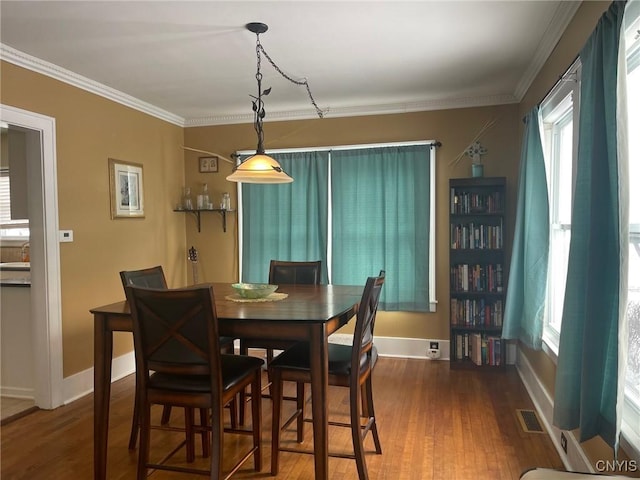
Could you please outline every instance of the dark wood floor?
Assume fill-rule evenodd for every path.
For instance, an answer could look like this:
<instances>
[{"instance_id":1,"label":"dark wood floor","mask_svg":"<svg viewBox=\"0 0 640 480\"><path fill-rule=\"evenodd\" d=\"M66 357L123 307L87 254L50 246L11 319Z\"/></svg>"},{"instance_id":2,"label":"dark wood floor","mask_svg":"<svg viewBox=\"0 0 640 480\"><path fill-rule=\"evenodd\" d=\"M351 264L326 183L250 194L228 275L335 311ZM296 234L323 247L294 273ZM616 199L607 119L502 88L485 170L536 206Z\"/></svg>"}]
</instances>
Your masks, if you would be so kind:
<instances>
[{"instance_id":1,"label":"dark wood floor","mask_svg":"<svg viewBox=\"0 0 640 480\"><path fill-rule=\"evenodd\" d=\"M371 452L366 459L371 480L513 480L530 467L562 468L562 464L547 434L524 433L517 419L516 409L534 408L514 369L499 372L450 370L447 362L409 359L381 358L374 372L374 394L383 454L375 455L370 437L365 445ZM1 462L0 477L4 480L30 480L91 479L93 451L93 399L91 395L52 411L38 411L1 428ZM129 451L127 447L131 416L133 380L131 376L113 384L110 421L108 479L135 479L136 451ZM313 478L313 458L309 455L281 453L279 480L308 480ZM270 400L263 401L263 436L264 456L262 473L253 472L250 461L234 478L269 478L270 432ZM330 457L329 470L331 480L357 479L355 461ZM346 389L331 387L330 416L335 419L345 419L348 408ZM330 427L329 443L332 451L350 451L351 445L349 429ZM155 432L155 449L162 449L179 440L179 434ZM151 479L183 479L204 477L156 471ZM247 437L235 438L228 435L224 441L230 456ZM311 424L307 425L305 446L311 447ZM180 424L182 420L179 414L172 416L172 423ZM294 435L287 433L284 438L294 442ZM184 458L181 451L176 457L177 462Z\"/></svg>"}]
</instances>

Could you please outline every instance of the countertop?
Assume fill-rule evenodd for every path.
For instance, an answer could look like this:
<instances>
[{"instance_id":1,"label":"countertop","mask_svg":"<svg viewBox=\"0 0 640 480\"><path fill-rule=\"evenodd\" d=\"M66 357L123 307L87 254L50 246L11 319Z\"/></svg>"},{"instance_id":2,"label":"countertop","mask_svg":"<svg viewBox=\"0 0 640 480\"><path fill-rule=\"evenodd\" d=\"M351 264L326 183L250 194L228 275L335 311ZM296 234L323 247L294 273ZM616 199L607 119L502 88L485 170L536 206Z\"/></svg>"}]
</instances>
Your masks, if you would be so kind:
<instances>
[{"instance_id":1,"label":"countertop","mask_svg":"<svg viewBox=\"0 0 640 480\"><path fill-rule=\"evenodd\" d=\"M0 286L5 287L31 287L30 274L30 262L7 262L5 263L0 263Z\"/></svg>"}]
</instances>

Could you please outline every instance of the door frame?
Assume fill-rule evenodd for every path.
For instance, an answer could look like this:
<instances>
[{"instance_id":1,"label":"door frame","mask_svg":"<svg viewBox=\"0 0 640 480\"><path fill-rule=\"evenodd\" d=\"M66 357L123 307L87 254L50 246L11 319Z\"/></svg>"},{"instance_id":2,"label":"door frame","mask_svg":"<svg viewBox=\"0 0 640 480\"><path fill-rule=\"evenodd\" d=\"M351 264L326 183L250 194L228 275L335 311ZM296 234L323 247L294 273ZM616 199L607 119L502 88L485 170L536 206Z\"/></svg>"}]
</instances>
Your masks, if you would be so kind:
<instances>
[{"instance_id":1,"label":"door frame","mask_svg":"<svg viewBox=\"0 0 640 480\"><path fill-rule=\"evenodd\" d=\"M14 126L24 128L27 133L26 140L30 234L31 280L31 315L33 331L34 376L35 380L35 403L39 408L52 409L63 404L63 363L59 241L58 222L56 139L56 129L55 118L5 105L0 105L0 120Z\"/></svg>"}]
</instances>

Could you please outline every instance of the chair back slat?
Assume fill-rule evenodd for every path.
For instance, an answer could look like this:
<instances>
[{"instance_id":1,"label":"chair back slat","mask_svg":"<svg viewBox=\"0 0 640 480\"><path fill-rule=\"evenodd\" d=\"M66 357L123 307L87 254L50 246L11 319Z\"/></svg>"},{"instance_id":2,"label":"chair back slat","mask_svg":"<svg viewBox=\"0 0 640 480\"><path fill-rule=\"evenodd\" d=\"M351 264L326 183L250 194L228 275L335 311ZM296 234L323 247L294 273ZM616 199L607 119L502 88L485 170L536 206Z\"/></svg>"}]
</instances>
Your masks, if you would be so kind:
<instances>
[{"instance_id":1,"label":"chair back slat","mask_svg":"<svg viewBox=\"0 0 640 480\"><path fill-rule=\"evenodd\" d=\"M128 286L136 286L150 288L164 289L168 288L162 266L157 266L144 269L127 271L121 271L120 274L121 279L124 289Z\"/></svg>"},{"instance_id":2,"label":"chair back slat","mask_svg":"<svg viewBox=\"0 0 640 480\"><path fill-rule=\"evenodd\" d=\"M369 353L373 345L373 331L381 292L385 277L385 272L381 271L379 276L375 277L369 277L366 283L356 317L356 323L352 348L351 367L352 372L358 372L362 363L362 356ZM357 374L352 376L357 379Z\"/></svg>"},{"instance_id":3,"label":"chair back slat","mask_svg":"<svg viewBox=\"0 0 640 480\"><path fill-rule=\"evenodd\" d=\"M306 261L302 262L271 260L269 272L269 283L277 285L292 285L296 284L311 285L320 285L322 261Z\"/></svg>"},{"instance_id":4,"label":"chair back slat","mask_svg":"<svg viewBox=\"0 0 640 480\"><path fill-rule=\"evenodd\" d=\"M141 374L140 380L145 383L150 371L189 375L203 375L218 371L221 360L218 332L218 326L212 286L169 290L162 290L128 286L126 289L132 315L137 368ZM212 386L213 391L222 386L219 377Z\"/></svg>"}]
</instances>

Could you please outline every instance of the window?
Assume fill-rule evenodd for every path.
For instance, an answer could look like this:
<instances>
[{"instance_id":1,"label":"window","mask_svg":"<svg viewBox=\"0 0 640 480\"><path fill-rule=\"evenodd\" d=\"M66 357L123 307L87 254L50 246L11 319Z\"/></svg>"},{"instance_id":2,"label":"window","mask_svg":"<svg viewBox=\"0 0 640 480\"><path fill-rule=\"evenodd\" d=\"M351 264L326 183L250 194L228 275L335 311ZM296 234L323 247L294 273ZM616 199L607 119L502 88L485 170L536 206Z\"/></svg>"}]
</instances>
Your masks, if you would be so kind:
<instances>
[{"instance_id":1,"label":"window","mask_svg":"<svg viewBox=\"0 0 640 480\"><path fill-rule=\"evenodd\" d=\"M575 175L576 146L578 138L577 126L578 122L580 69L578 61L563 77L563 81L556 86L542 104L541 113L544 130L543 139L549 189L551 229L547 307L543 339L552 352L557 353L562 314L571 230L571 200ZM640 187L640 137L635 133L640 131L640 112L637 107L640 103L640 2L631 2L627 7L626 43L627 47L627 102L629 150L629 258L627 315L628 319L628 353L623 411L622 442L628 453L640 454Z\"/></svg>"},{"instance_id":2,"label":"window","mask_svg":"<svg viewBox=\"0 0 640 480\"><path fill-rule=\"evenodd\" d=\"M28 220L11 220L11 213L10 178L8 169L0 169L0 237L4 240L29 240L29 224Z\"/></svg>"},{"instance_id":3,"label":"window","mask_svg":"<svg viewBox=\"0 0 640 480\"><path fill-rule=\"evenodd\" d=\"M381 309L400 311L435 311L434 224L435 147L429 142L412 142L399 144L365 145L299 150L269 151L296 181L286 185L242 185L240 191L240 250L241 280L246 281L265 281L269 259L323 261L323 281L340 284L361 284L368 275L378 274L379 269L385 269L387 277L381 299Z\"/></svg>"},{"instance_id":4,"label":"window","mask_svg":"<svg viewBox=\"0 0 640 480\"><path fill-rule=\"evenodd\" d=\"M623 441L627 440L633 444L637 454L640 449L640 187L640 138L637 134L640 130L640 113L638 109L640 102L640 2L628 3L625 20L629 26L626 31L627 57L627 97L629 152L629 257L627 316L628 320L628 355L625 382L625 402L623 408Z\"/></svg>"},{"instance_id":5,"label":"window","mask_svg":"<svg viewBox=\"0 0 640 480\"><path fill-rule=\"evenodd\" d=\"M547 179L549 187L550 223L550 239L547 302L543 338L546 344L556 355L559 342L571 233L572 183L576 153L579 105L577 100L579 96L580 65L577 61L567 72L560 83L552 90L541 106L541 110Z\"/></svg>"}]
</instances>

